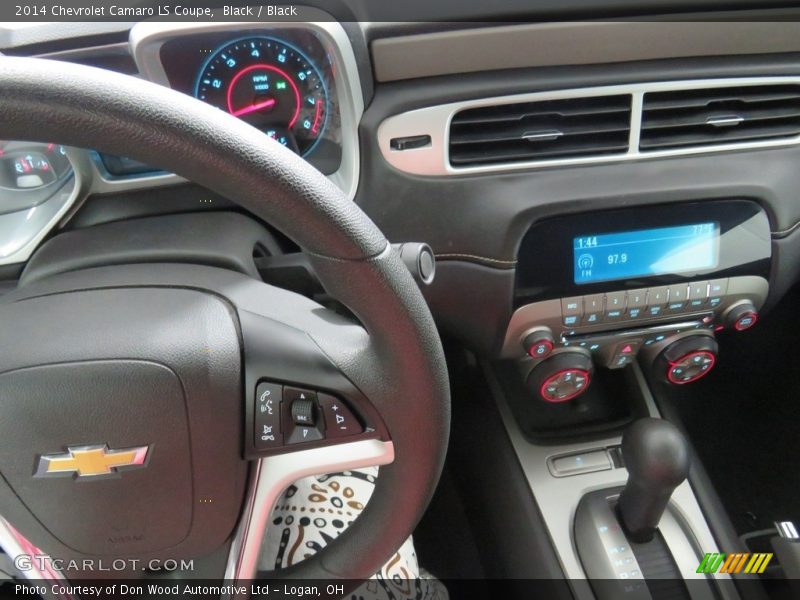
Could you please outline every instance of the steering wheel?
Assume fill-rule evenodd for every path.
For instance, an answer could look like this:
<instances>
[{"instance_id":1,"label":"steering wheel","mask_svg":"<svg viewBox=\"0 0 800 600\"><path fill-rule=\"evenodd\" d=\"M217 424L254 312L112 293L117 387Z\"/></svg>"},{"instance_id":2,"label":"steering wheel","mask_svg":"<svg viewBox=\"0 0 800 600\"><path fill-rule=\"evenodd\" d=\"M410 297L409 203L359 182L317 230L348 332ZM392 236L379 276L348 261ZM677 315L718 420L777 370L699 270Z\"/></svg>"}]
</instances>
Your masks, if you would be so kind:
<instances>
[{"instance_id":1,"label":"steering wheel","mask_svg":"<svg viewBox=\"0 0 800 600\"><path fill-rule=\"evenodd\" d=\"M428 503L440 475L449 436L449 389L443 350L430 311L406 267L371 220L335 186L301 158L242 121L183 94L135 78L88 67L40 59L0 58L0 138L60 143L129 157L168 170L221 194L282 231L304 249L326 291L356 316L348 319L302 296L230 271L201 265L162 264L105 266L54 275L23 286L0 298L0 515L34 545L56 557L133 558L141 560L203 556L231 545L225 578L247 579L256 576L259 543L275 500L294 479L383 463L372 499L354 523L319 553L274 577L362 579L372 576L412 532ZM252 398L260 381L272 381L327 392L350 403L367 424L362 436L329 439L313 447L285 446L258 460L247 460L252 432ZM105 459L117 449L147 448L147 459L96 477L48 477L41 458L100 444Z\"/></svg>"}]
</instances>

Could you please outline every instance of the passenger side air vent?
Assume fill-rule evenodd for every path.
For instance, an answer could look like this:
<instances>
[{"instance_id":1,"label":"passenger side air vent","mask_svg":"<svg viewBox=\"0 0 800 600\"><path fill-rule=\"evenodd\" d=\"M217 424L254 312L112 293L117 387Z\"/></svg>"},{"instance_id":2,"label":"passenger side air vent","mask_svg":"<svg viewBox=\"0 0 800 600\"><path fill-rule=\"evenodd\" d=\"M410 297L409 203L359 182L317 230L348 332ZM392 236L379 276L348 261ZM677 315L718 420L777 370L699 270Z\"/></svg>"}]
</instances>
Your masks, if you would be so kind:
<instances>
[{"instance_id":1,"label":"passenger side air vent","mask_svg":"<svg viewBox=\"0 0 800 600\"><path fill-rule=\"evenodd\" d=\"M449 146L450 163L454 168L503 163L530 162L617 154L623 155L628 151L632 100L629 94L547 100L471 108L459 111L453 117L450 125Z\"/></svg>"},{"instance_id":2,"label":"passenger side air vent","mask_svg":"<svg viewBox=\"0 0 800 600\"><path fill-rule=\"evenodd\" d=\"M698 146L752 142L790 138L800 135L800 85L780 84L696 89L662 92L649 92L644 94L641 132L639 147L641 151L649 151Z\"/></svg>"}]
</instances>

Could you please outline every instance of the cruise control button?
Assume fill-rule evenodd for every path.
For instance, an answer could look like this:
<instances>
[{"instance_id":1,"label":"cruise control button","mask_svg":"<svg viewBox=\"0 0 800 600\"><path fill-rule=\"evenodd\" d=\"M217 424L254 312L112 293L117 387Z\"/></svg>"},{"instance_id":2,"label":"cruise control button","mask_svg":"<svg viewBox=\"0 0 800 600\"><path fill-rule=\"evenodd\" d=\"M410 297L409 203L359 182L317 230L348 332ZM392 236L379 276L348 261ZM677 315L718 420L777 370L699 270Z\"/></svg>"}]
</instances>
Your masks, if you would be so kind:
<instances>
[{"instance_id":1,"label":"cruise control button","mask_svg":"<svg viewBox=\"0 0 800 600\"><path fill-rule=\"evenodd\" d=\"M358 434L364 431L362 426L355 416L350 410L342 401L335 397L324 393L318 393L319 404L324 417L326 429L326 438L333 439Z\"/></svg>"}]
</instances>

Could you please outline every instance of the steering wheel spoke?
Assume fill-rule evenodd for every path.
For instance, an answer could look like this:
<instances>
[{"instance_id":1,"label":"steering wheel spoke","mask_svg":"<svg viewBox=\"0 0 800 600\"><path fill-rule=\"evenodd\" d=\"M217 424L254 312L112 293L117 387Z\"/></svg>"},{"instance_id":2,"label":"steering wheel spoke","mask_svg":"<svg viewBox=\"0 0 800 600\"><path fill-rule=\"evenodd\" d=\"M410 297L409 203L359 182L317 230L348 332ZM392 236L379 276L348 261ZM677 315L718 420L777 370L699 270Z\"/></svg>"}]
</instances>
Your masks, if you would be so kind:
<instances>
[{"instance_id":1,"label":"steering wheel spoke","mask_svg":"<svg viewBox=\"0 0 800 600\"><path fill-rule=\"evenodd\" d=\"M366 440L390 441L389 434L377 409L344 371L354 360L363 363L372 354L367 333L359 326L301 297L295 297L290 312L292 325L246 310L240 310L239 315L244 351L245 412L244 453L246 458L253 459ZM287 292L273 290L281 295Z\"/></svg>"}]
</instances>

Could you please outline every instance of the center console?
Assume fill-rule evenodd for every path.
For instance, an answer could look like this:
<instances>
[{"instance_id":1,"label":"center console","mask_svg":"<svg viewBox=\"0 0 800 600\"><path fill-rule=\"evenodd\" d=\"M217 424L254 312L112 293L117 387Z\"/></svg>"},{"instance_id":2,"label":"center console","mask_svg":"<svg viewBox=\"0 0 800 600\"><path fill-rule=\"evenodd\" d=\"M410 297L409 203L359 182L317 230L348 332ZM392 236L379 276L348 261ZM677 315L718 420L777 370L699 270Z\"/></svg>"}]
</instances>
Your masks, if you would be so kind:
<instances>
[{"instance_id":1,"label":"center console","mask_svg":"<svg viewBox=\"0 0 800 600\"><path fill-rule=\"evenodd\" d=\"M771 246L768 216L758 204L745 200L718 200L564 216L537 223L526 234L519 248L514 312L505 337L501 358L516 359L531 394L550 403L568 402L588 391L596 368L622 369L638 358L663 381L678 385L689 384L710 372L717 359L716 334L723 330L744 331L757 323L758 311L767 299Z\"/></svg>"},{"instance_id":2,"label":"center console","mask_svg":"<svg viewBox=\"0 0 800 600\"><path fill-rule=\"evenodd\" d=\"M519 247L513 314L508 325L499 362L486 368L503 422L576 598L652 598L664 592L671 598L741 598L728 575L698 573L704 553L720 551L692 485L686 480L691 452L679 432L661 416L650 386L688 385L710 374L719 360L718 349L756 324L769 292L771 237L768 215L757 203L739 198L566 215L538 222L529 229Z\"/></svg>"}]
</instances>

